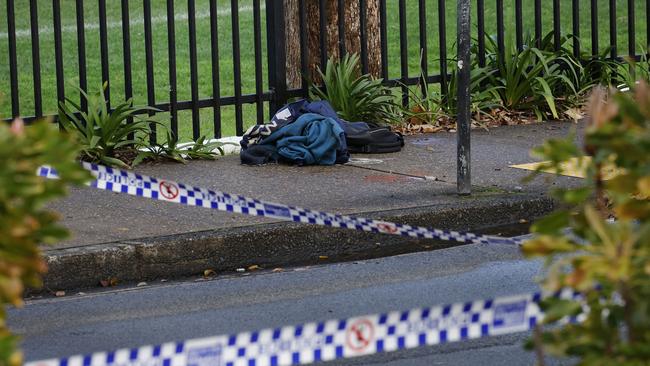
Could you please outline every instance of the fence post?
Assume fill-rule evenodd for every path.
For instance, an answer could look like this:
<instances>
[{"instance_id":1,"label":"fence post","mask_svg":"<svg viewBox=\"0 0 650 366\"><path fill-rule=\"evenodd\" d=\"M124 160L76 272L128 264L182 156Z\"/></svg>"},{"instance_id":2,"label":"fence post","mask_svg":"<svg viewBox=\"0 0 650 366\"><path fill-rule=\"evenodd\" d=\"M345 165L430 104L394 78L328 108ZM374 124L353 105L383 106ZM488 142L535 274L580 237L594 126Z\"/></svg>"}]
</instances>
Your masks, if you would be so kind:
<instances>
[{"instance_id":1,"label":"fence post","mask_svg":"<svg viewBox=\"0 0 650 366\"><path fill-rule=\"evenodd\" d=\"M470 169L471 165L470 144L471 113L470 110L471 101L470 88L470 73L471 64L470 55L471 37L470 8L471 0L458 0L457 38L458 52L458 88L457 92L458 100L457 133L457 190L459 195L467 195L471 194L471 180Z\"/></svg>"},{"instance_id":2,"label":"fence post","mask_svg":"<svg viewBox=\"0 0 650 366\"><path fill-rule=\"evenodd\" d=\"M269 87L272 93L270 104L270 112L272 116L282 105L286 104L287 98L286 65L286 53L284 0L266 0L267 32Z\"/></svg>"}]
</instances>

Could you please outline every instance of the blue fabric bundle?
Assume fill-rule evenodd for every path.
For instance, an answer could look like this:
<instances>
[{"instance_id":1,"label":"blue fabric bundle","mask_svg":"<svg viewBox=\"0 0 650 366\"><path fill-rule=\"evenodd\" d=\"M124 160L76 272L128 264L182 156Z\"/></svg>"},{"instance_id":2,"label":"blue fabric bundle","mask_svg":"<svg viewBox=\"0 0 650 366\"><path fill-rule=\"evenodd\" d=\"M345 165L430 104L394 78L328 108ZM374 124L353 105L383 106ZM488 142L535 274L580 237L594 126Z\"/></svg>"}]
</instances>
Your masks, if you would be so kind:
<instances>
[{"instance_id":1,"label":"blue fabric bundle","mask_svg":"<svg viewBox=\"0 0 650 366\"><path fill-rule=\"evenodd\" d=\"M368 125L362 122L350 123L339 119L336 113L326 101L310 102L301 100L290 104L280 109L269 124L253 126L244 135L242 140L240 157L243 164L257 165L281 161L299 165L324 165L343 164L347 162L349 157L346 141L346 130L367 129Z\"/></svg>"}]
</instances>

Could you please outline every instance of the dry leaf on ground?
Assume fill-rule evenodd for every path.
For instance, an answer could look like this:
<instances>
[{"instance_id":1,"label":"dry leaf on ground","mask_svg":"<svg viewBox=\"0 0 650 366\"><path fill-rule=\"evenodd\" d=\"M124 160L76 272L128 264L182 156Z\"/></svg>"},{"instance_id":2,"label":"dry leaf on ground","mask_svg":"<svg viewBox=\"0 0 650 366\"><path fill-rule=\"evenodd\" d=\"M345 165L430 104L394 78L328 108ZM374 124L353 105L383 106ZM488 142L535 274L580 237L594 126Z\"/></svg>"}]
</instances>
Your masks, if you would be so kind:
<instances>
[{"instance_id":1,"label":"dry leaf on ground","mask_svg":"<svg viewBox=\"0 0 650 366\"><path fill-rule=\"evenodd\" d=\"M214 270L210 269L207 269L203 271L203 276L206 277L210 277L216 275L216 272Z\"/></svg>"}]
</instances>

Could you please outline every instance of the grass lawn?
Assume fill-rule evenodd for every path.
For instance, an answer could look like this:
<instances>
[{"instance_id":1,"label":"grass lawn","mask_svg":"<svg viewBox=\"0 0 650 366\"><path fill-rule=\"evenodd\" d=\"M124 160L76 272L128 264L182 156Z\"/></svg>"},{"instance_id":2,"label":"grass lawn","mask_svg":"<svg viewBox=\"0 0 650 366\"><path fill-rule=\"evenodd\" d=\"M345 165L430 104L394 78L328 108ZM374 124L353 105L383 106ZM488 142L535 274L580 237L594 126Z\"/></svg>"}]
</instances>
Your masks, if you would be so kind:
<instances>
[{"instance_id":1,"label":"grass lawn","mask_svg":"<svg viewBox=\"0 0 650 366\"><path fill-rule=\"evenodd\" d=\"M33 115L34 105L29 8L27 0L15 0L18 58L20 115ZM43 108L46 113L56 113L56 85L52 23L52 0L38 0ZM151 0L153 17L153 39L155 94L157 102L169 101L169 92L166 11L166 0ZM146 76L144 43L143 10L141 1L130 1L132 66L134 99L137 105L146 105ZM111 97L114 101L124 98L124 86L120 0L107 0ZM75 0L61 0L66 96L77 95L72 85L78 82L77 43ZM210 42L209 0L196 0L199 88L200 98L212 97ZM234 95L233 81L231 3L227 0L218 0L218 16L221 90L222 97ZM187 1L175 1L178 100L190 100L189 38L187 16ZM252 0L239 1L241 50L242 92L246 94L255 92ZM97 2L87 0L84 4L86 28L86 48L88 83L89 89L96 90L101 86L100 52ZM0 117L8 118L11 112L6 5L0 8ZM398 0L388 0L388 39L389 78L400 77L400 60ZM407 23L409 62L409 74L416 77L419 73L419 59L418 0L407 0ZM427 15L429 72L433 74L439 70L438 1L428 0ZM617 1L617 18L619 55L627 52L627 1ZM584 50L590 51L590 0L579 0L581 32ZM645 2L637 0L635 4L637 44L648 44ZM599 31L600 45L604 51L609 43L608 0L599 0ZM456 1L446 0L447 45L451 48L456 40ZM534 32L534 0L523 0L523 19L525 32ZM223 136L234 135L235 120L233 107L222 107ZM486 5L486 33L496 34L496 2L487 0ZM183 141L191 137L191 116L189 111L179 112L179 130ZM571 1L562 0L561 22L563 31L570 32L572 28ZM505 0L506 31L514 36L514 0ZM213 116L211 108L201 109L201 133L211 135ZM552 29L552 8L550 0L543 0L544 34ZM265 23L262 13L263 77L265 91L267 86ZM244 122L247 127L256 122L255 105L244 105ZM164 124L168 119L168 115L160 114L159 118ZM476 14L474 10L472 23L476 24ZM450 49L448 56L454 57Z\"/></svg>"}]
</instances>

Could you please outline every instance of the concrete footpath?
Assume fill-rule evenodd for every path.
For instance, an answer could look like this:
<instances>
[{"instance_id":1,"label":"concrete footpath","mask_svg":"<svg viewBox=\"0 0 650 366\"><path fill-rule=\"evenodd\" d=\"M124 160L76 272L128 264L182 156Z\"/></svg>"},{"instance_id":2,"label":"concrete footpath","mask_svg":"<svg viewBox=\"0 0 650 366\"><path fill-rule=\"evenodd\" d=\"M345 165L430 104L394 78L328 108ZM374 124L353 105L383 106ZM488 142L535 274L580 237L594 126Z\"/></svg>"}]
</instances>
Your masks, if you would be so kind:
<instances>
[{"instance_id":1,"label":"concrete footpath","mask_svg":"<svg viewBox=\"0 0 650 366\"><path fill-rule=\"evenodd\" d=\"M547 194L551 187L579 185L579 179L546 175L526 184L520 181L531 172L510 168L509 165L531 162L529 150L550 137L563 136L578 125L566 122L504 127L472 131L472 178L474 193L468 197L456 196L456 133L409 136L402 152L382 155L354 155L352 162L342 166L295 167L282 165L242 166L237 155L221 157L215 161L196 161L185 165L171 163L143 165L136 168L137 172L219 191L334 213L347 214L444 229L473 231L532 220L553 210L554 203ZM49 272L45 277L45 290L50 291L98 286L101 280L115 278L121 283L199 275L209 268L220 274L255 265L270 268L447 247L458 243L420 240L282 222L151 200L86 188L73 188L69 197L51 204L51 208L60 213L63 224L72 231L70 240L43 249L49 265Z\"/></svg>"}]
</instances>

